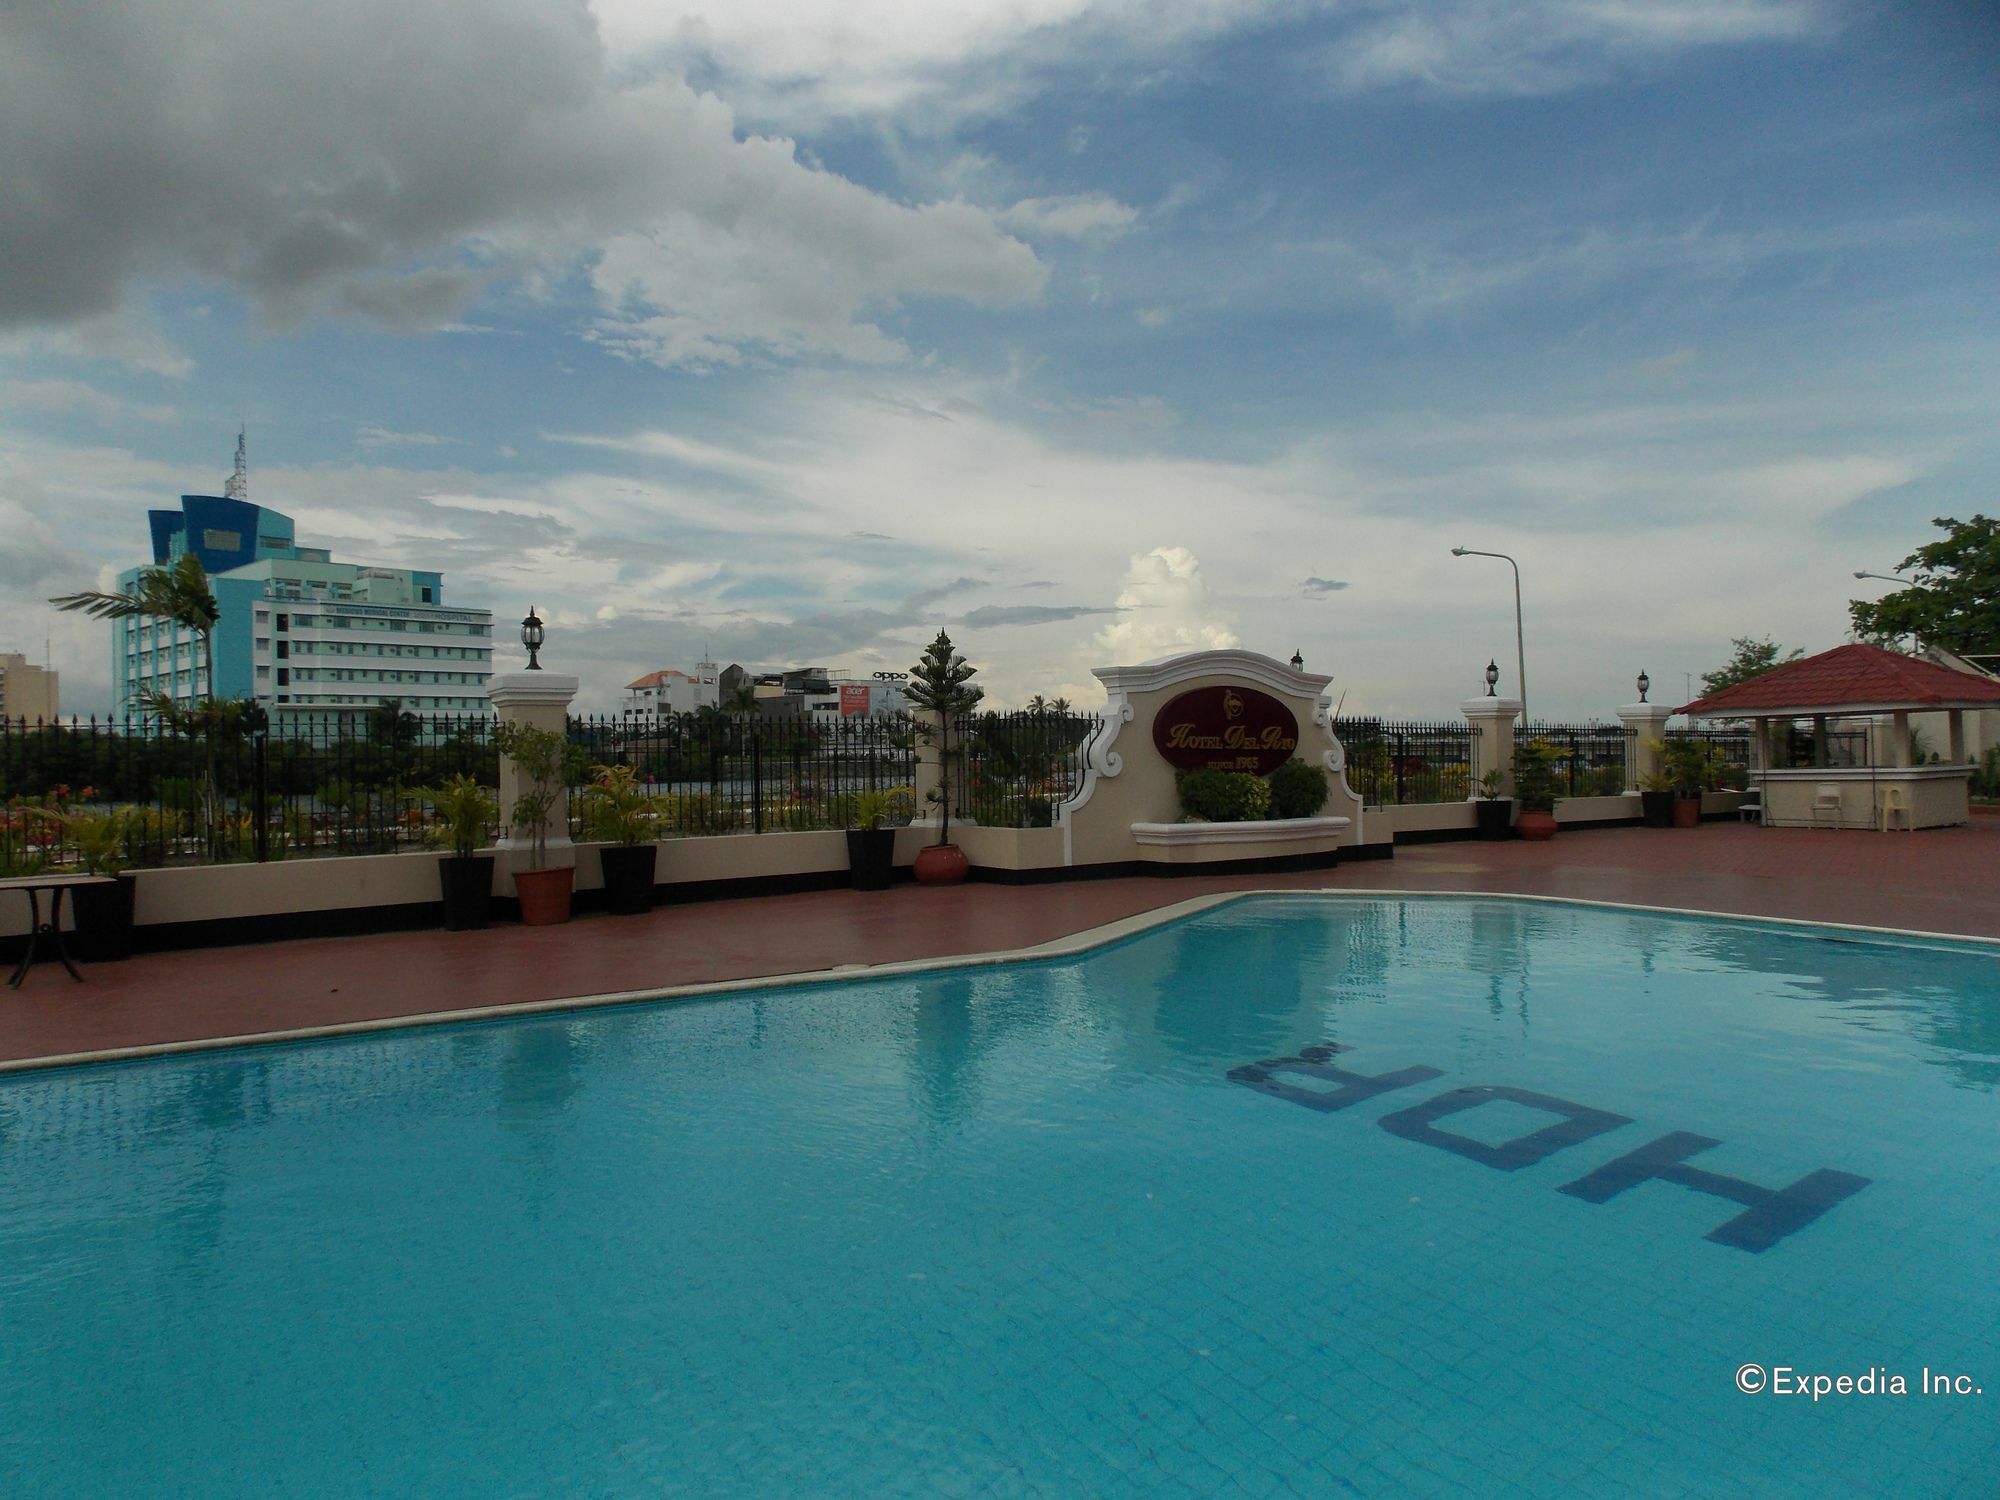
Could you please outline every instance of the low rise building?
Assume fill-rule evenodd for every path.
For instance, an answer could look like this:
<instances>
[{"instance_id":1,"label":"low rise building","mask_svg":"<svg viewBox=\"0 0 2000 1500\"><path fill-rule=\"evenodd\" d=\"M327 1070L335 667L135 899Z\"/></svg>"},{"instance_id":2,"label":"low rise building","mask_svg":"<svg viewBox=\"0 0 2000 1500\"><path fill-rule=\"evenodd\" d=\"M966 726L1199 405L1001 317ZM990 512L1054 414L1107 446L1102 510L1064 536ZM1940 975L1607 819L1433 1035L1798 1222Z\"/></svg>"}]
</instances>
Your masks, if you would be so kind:
<instances>
[{"instance_id":1,"label":"low rise building","mask_svg":"<svg viewBox=\"0 0 2000 1500\"><path fill-rule=\"evenodd\" d=\"M49 666L33 666L24 654L0 652L0 719L25 721L32 724L38 721L55 721L60 710L59 673Z\"/></svg>"}]
</instances>

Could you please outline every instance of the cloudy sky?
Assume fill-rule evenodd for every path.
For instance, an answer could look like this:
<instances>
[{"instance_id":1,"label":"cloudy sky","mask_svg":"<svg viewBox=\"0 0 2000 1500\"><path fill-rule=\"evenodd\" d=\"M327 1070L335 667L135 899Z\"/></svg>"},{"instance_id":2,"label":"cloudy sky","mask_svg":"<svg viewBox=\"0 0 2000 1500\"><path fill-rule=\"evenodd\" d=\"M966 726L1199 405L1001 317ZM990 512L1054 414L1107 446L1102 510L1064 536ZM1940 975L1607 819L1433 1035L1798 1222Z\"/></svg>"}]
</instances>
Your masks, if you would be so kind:
<instances>
[{"instance_id":1,"label":"cloudy sky","mask_svg":"<svg viewBox=\"0 0 2000 1500\"><path fill-rule=\"evenodd\" d=\"M1855 568L1884 570L1931 536L1930 517L1993 509L2000 459L2000 30L1978 0L964 0L351 0L318 8L221 0L74 0L5 8L0 65L0 649L53 650L70 710L108 703L106 630L41 602L146 559L145 509L221 488L241 422L248 424L253 498L296 516L301 539L357 561L443 568L448 600L551 618L549 665L582 674L585 706L607 708L642 670L718 661L902 669L943 625L1004 704L1041 692L1098 702L1090 667L1235 643L1332 673L1349 711L1445 716L1497 656L1513 685L1512 575L1453 544L1513 553L1523 569L1531 709L1603 717L1646 667L1669 697L1746 633L1818 650L1843 640Z\"/></svg>"}]
</instances>

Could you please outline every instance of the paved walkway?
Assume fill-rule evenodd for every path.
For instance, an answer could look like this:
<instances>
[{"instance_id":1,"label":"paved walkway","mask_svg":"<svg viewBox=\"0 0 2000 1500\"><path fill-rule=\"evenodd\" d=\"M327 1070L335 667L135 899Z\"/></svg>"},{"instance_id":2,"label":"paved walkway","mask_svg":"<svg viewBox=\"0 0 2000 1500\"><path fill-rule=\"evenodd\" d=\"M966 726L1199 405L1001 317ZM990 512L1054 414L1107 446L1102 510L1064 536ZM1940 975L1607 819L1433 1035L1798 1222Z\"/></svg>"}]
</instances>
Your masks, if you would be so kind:
<instances>
[{"instance_id":1,"label":"paved walkway","mask_svg":"<svg viewBox=\"0 0 2000 1500\"><path fill-rule=\"evenodd\" d=\"M1029 947L1203 894L1251 889L1448 890L1530 894L2000 937L2000 818L1978 816L1968 828L1903 834L1765 829L1717 823L1695 830L1620 829L1567 833L1548 843L1447 843L1402 848L1393 861L1363 861L1311 874L1120 879L1023 886L976 884L944 889L908 886L870 895L841 890L664 907L647 917L591 916L554 929L504 925L477 933L398 933L150 955L86 969L87 983L73 984L57 965L37 966L20 992L0 992L0 1064L130 1047L216 1039L467 1009Z\"/></svg>"}]
</instances>

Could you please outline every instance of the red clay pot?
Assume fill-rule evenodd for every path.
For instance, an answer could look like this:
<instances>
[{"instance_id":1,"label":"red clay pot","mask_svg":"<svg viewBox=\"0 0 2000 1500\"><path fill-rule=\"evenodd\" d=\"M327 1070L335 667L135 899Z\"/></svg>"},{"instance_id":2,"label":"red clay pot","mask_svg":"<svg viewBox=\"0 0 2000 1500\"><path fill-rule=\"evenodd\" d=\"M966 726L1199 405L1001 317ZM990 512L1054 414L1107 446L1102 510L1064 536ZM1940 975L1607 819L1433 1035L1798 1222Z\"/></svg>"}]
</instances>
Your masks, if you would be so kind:
<instances>
[{"instance_id":1,"label":"red clay pot","mask_svg":"<svg viewBox=\"0 0 2000 1500\"><path fill-rule=\"evenodd\" d=\"M1701 819L1701 800L1697 797L1692 798L1676 798L1673 807L1673 827L1678 828L1694 828L1699 826Z\"/></svg>"},{"instance_id":2,"label":"red clay pot","mask_svg":"<svg viewBox=\"0 0 2000 1500\"><path fill-rule=\"evenodd\" d=\"M520 919L524 925L553 925L566 922L570 919L574 871L573 866L532 871L518 871L514 876L520 909Z\"/></svg>"},{"instance_id":3,"label":"red clay pot","mask_svg":"<svg viewBox=\"0 0 2000 1500\"><path fill-rule=\"evenodd\" d=\"M966 880L970 866L969 859L956 844L946 843L927 846L919 851L914 862L914 875L919 883L931 885L957 884Z\"/></svg>"},{"instance_id":4,"label":"red clay pot","mask_svg":"<svg viewBox=\"0 0 2000 1500\"><path fill-rule=\"evenodd\" d=\"M1516 818L1515 831L1521 839L1535 841L1545 841L1554 837L1557 831L1557 824L1552 812L1524 812Z\"/></svg>"}]
</instances>

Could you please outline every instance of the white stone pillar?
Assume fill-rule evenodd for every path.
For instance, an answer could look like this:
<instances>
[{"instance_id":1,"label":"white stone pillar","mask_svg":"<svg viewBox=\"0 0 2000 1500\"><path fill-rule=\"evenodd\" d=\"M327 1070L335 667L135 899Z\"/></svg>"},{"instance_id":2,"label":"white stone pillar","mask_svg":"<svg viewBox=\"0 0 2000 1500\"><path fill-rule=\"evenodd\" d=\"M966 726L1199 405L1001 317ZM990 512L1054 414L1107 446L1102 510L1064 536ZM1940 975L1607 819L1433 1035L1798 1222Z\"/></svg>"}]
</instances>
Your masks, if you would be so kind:
<instances>
[{"instance_id":1,"label":"white stone pillar","mask_svg":"<svg viewBox=\"0 0 2000 1500\"><path fill-rule=\"evenodd\" d=\"M490 678L487 693L501 721L566 733L568 709L578 691L579 679L573 675L537 670L496 674ZM498 794L502 816L509 824L497 846L509 871L527 867L533 842L529 832L513 828L510 815L515 801L525 788L526 779L513 761L503 756L500 760ZM569 832L567 787L561 787L545 823L547 867L575 866L576 854Z\"/></svg>"},{"instance_id":2,"label":"white stone pillar","mask_svg":"<svg viewBox=\"0 0 2000 1500\"><path fill-rule=\"evenodd\" d=\"M1964 710L1951 709L1947 716L1949 745L1947 759L1950 764L1957 765L1969 764L1970 758L1967 753L1964 717Z\"/></svg>"},{"instance_id":3,"label":"white stone pillar","mask_svg":"<svg viewBox=\"0 0 2000 1500\"><path fill-rule=\"evenodd\" d=\"M1663 744L1666 724L1675 711L1671 705L1646 702L1620 706L1616 712L1631 739L1626 762L1625 792L1640 791L1642 778L1659 774L1663 763Z\"/></svg>"},{"instance_id":4,"label":"white stone pillar","mask_svg":"<svg viewBox=\"0 0 2000 1500\"><path fill-rule=\"evenodd\" d=\"M1503 774L1500 796L1514 796L1514 726L1522 707L1521 700L1488 696L1466 699L1461 710L1474 729L1469 770L1476 794L1478 781L1491 769L1499 769Z\"/></svg>"},{"instance_id":5,"label":"white stone pillar","mask_svg":"<svg viewBox=\"0 0 2000 1500\"><path fill-rule=\"evenodd\" d=\"M1910 717L1908 711L1896 711L1890 716L1891 722L1889 756L1888 765L1904 767L1911 764Z\"/></svg>"}]
</instances>

